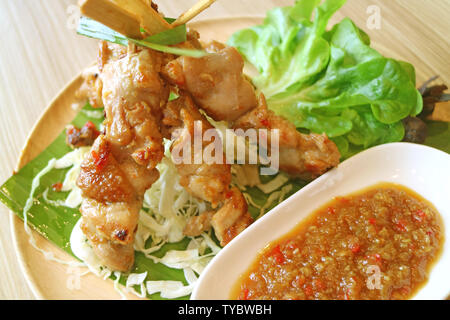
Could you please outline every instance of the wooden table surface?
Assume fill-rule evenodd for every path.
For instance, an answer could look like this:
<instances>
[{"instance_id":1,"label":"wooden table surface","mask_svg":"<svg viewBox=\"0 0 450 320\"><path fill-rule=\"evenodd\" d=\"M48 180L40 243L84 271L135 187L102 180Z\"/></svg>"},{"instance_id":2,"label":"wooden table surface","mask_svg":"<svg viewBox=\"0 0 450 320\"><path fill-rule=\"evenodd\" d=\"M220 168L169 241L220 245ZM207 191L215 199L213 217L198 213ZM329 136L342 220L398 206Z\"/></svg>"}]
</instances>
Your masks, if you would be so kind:
<instances>
[{"instance_id":1,"label":"wooden table surface","mask_svg":"<svg viewBox=\"0 0 450 320\"><path fill-rule=\"evenodd\" d=\"M77 0L0 0L0 31L2 43L0 49L0 185L12 174L21 150L33 125L47 105L66 83L96 58L97 41L77 36L73 28L74 23L73 10ZM334 21L348 15L361 27L369 33L376 48L378 41L382 41L389 49L400 48L392 51L395 58L401 58L408 61L436 61L435 67L422 67L417 75L419 82L435 74L440 74L446 83L450 83L450 68L448 31L450 31L450 0L349 0ZM0 299L34 299L19 266L11 237L9 210L0 204ZM200 15L196 20L234 16L263 16L267 10L275 6L291 5L295 0L220 0L208 10ZM195 0L161 0L157 2L162 12L169 16L175 17L194 4ZM367 29L371 5L379 6L381 17L381 29ZM386 29L390 30L395 29L397 34L382 33ZM398 42L404 35L404 40L400 46ZM401 46L411 49L403 51Z\"/></svg>"}]
</instances>

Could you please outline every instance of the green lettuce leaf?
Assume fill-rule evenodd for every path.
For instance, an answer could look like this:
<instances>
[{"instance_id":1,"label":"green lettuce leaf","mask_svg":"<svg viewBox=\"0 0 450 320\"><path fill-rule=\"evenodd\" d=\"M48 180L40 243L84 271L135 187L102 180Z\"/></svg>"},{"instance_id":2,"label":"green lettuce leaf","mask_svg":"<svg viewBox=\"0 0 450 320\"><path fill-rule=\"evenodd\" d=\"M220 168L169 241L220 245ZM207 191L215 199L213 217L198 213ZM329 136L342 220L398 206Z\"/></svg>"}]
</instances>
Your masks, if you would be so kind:
<instances>
[{"instance_id":1,"label":"green lettuce leaf","mask_svg":"<svg viewBox=\"0 0 450 320\"><path fill-rule=\"evenodd\" d=\"M357 152L378 144L401 141L404 135L402 119L419 114L423 106L422 98L415 86L415 71L413 66L408 63L384 57L370 46L370 38L347 17L327 32L326 29L329 19L346 1L342 0L299 0L293 7L277 8L269 12L262 25L239 31L230 38L229 44L238 48L249 62L256 66L260 73L253 81L256 87L266 95L269 108L292 121L300 129L306 129L312 132L325 133L337 143L343 157L346 158ZM315 9L314 20L311 15Z\"/></svg>"}]
</instances>

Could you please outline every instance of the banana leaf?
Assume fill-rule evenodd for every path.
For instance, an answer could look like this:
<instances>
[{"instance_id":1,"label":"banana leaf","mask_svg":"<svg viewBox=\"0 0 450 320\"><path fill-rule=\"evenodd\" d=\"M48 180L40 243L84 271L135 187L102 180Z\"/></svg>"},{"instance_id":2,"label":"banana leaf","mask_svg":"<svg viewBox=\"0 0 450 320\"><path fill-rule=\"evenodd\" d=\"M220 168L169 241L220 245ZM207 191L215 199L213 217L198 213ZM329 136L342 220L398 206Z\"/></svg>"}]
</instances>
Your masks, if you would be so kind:
<instances>
[{"instance_id":1,"label":"banana leaf","mask_svg":"<svg viewBox=\"0 0 450 320\"><path fill-rule=\"evenodd\" d=\"M70 247L70 236L73 228L81 216L78 210L62 206L55 206L47 202L42 194L48 189L48 200L64 200L69 193L52 191L52 185L62 182L69 169L53 169L41 178L39 187L35 191L33 204L27 215L28 223L37 232L60 248L75 257ZM33 179L40 171L45 168L50 160L60 158L72 150L65 142L65 132L62 132L45 150L6 181L0 188L0 200L19 217L23 219L22 213L30 192ZM170 280L181 281L187 286L182 270L170 268L162 264L153 262L142 253L136 251L135 260L135 265L130 272L135 273L147 272L147 280ZM98 126L104 120L97 117L90 117L92 111L102 112L87 104L71 123L78 127L82 127L87 121L91 121ZM168 250L185 250L189 242L189 237L179 242L166 244L158 251L152 254L161 258ZM252 195L255 204L262 207L268 196L256 188L250 188L247 192ZM291 195L307 183L300 181L292 181L293 188L286 196ZM260 209L249 204L249 211L255 219L260 213ZM122 275L119 283L126 285L127 275ZM151 299L161 299L158 292L147 297ZM268 211L278 203L274 203L263 211ZM136 291L140 291L140 287L135 287ZM110 279L116 279L113 274ZM179 299L189 299L188 296Z\"/></svg>"},{"instance_id":2,"label":"banana leaf","mask_svg":"<svg viewBox=\"0 0 450 320\"><path fill-rule=\"evenodd\" d=\"M80 35L86 36L91 38L103 40L125 46L127 46L130 41L142 46L158 51L180 55L195 57L201 57L207 54L201 50L188 49L184 49L170 46L186 41L187 37L186 32L186 26L182 25L159 33L142 40L133 39L122 35L94 20L85 17L81 17L77 32ZM174 20L170 18L169 22L173 22Z\"/></svg>"},{"instance_id":3,"label":"banana leaf","mask_svg":"<svg viewBox=\"0 0 450 320\"><path fill-rule=\"evenodd\" d=\"M68 193L52 191L52 185L63 181L68 169L53 169L42 177L40 181L40 186L36 189L33 204L28 213L28 224L40 234L66 252L74 256L70 247L70 236L73 228L80 217L79 210L61 206L55 206L47 202L42 195L49 188L48 199L55 200L64 200ZM33 179L48 163L52 158L60 158L72 149L65 143L65 134L63 131L44 151L6 181L0 188L0 200L23 220L22 212L29 195ZM173 269L149 259L142 253L136 251L136 261L132 273L140 273L147 272L147 280L172 280L181 281L186 285L183 271L179 269ZM429 136L425 144L444 151L450 154L450 123L433 121L428 121ZM253 204L249 204L249 211L255 219L261 214L260 209L267 199L267 195L257 188L249 188L245 191L252 196ZM95 109L87 104L71 123L78 127L83 126L88 120L98 125L104 120L97 117L89 117ZM153 255L161 257L169 250L184 250L187 246L190 240L186 238L179 242L167 244ZM291 180L292 190L286 195L288 197L305 186L306 182L298 180ZM127 277L125 274L118 282L125 286ZM161 299L160 294L147 295L151 299ZM274 203L265 209L264 213L273 208L278 203ZM187 296L179 299L185 299L190 298ZM263 181L268 178L261 177ZM135 291L140 291L137 286Z\"/></svg>"}]
</instances>

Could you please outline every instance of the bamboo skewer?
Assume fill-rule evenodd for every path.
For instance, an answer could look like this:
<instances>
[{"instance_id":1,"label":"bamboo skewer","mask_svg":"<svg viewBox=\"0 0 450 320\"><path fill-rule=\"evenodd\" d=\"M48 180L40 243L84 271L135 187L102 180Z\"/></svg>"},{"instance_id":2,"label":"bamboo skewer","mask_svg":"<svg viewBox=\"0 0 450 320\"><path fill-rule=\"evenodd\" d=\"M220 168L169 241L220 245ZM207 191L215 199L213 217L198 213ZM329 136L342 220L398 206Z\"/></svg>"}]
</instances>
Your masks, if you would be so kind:
<instances>
[{"instance_id":1,"label":"bamboo skewer","mask_svg":"<svg viewBox=\"0 0 450 320\"><path fill-rule=\"evenodd\" d=\"M82 0L80 4L81 13L128 37L141 40L142 36L141 27L150 35L156 34L173 27L151 7L151 2L146 0Z\"/></svg>"},{"instance_id":2,"label":"bamboo skewer","mask_svg":"<svg viewBox=\"0 0 450 320\"><path fill-rule=\"evenodd\" d=\"M200 0L191 8L180 16L172 25L174 27L181 25L186 23L194 18L203 11L210 7L216 0Z\"/></svg>"},{"instance_id":3,"label":"bamboo skewer","mask_svg":"<svg viewBox=\"0 0 450 320\"><path fill-rule=\"evenodd\" d=\"M140 29L141 25L138 17L109 0L82 0L80 3L80 9L82 14L101 23L119 33L132 38L138 39L143 38Z\"/></svg>"},{"instance_id":4,"label":"bamboo skewer","mask_svg":"<svg viewBox=\"0 0 450 320\"><path fill-rule=\"evenodd\" d=\"M173 27L165 20L151 7L151 1L145 0L112 0L115 4L135 15L140 19L141 25L149 35L157 34Z\"/></svg>"},{"instance_id":5,"label":"bamboo skewer","mask_svg":"<svg viewBox=\"0 0 450 320\"><path fill-rule=\"evenodd\" d=\"M217 0L200 0L190 9L181 15L174 23L170 24L155 10L152 7L152 1L148 0L80 0L80 8L82 14L101 23L110 28L126 36L136 39L142 39L141 27L150 35L156 34L166 30L186 23L211 6Z\"/></svg>"}]
</instances>

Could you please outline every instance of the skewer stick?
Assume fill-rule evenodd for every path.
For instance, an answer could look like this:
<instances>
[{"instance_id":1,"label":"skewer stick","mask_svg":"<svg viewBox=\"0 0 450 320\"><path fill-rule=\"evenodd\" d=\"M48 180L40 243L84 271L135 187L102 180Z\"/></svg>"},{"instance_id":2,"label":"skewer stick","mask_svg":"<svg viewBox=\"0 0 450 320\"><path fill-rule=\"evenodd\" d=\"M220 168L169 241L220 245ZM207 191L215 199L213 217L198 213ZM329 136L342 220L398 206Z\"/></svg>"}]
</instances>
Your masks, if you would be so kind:
<instances>
[{"instance_id":1,"label":"skewer stick","mask_svg":"<svg viewBox=\"0 0 450 320\"><path fill-rule=\"evenodd\" d=\"M166 30L173 27L159 15L151 6L151 2L147 0L81 0L80 5L81 13L86 16L99 22L123 35L136 39L142 39L141 27L150 35L152 35Z\"/></svg>"},{"instance_id":2,"label":"skewer stick","mask_svg":"<svg viewBox=\"0 0 450 320\"><path fill-rule=\"evenodd\" d=\"M132 38L138 39L143 38L140 29L140 20L137 16L122 8L113 2L108 0L80 0L80 9L82 14L101 23L119 33Z\"/></svg>"},{"instance_id":3,"label":"skewer stick","mask_svg":"<svg viewBox=\"0 0 450 320\"><path fill-rule=\"evenodd\" d=\"M180 16L172 25L174 27L181 25L186 23L194 18L203 11L210 7L216 0L200 0L191 8Z\"/></svg>"},{"instance_id":4,"label":"skewer stick","mask_svg":"<svg viewBox=\"0 0 450 320\"><path fill-rule=\"evenodd\" d=\"M151 1L145 0L112 0L112 2L131 13L138 17L140 20L141 25L149 35L151 35L162 32L173 27L165 20L151 7Z\"/></svg>"}]
</instances>

